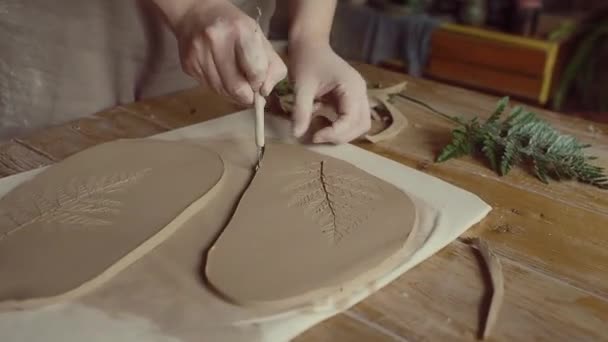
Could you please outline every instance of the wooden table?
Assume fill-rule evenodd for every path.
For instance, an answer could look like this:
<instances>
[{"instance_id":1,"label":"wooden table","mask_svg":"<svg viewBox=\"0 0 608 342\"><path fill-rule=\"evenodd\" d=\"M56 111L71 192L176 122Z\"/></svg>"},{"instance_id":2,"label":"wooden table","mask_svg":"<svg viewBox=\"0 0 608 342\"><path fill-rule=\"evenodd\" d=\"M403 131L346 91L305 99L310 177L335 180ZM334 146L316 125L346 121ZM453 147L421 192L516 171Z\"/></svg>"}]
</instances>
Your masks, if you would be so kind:
<instances>
[{"instance_id":1,"label":"wooden table","mask_svg":"<svg viewBox=\"0 0 608 342\"><path fill-rule=\"evenodd\" d=\"M356 143L362 147L452 183L478 195L494 208L489 216L439 253L345 313L323 322L299 337L298 341L445 341L475 340L485 308L487 284L478 257L466 242L469 237L479 236L485 239L503 262L506 296L492 339L507 341L608 341L608 191L570 182L543 184L520 169L515 169L507 177L499 177L477 161L467 157L436 165L433 160L440 148L448 142L451 124L419 106L400 98L395 102L409 118L410 126L395 139L375 145ZM117 107L64 125L47 129L0 145L0 177L50 164L93 145L119 138L143 137L206 120L236 111L237 107L211 94L194 89L146 101ZM382 70L371 66L356 65L369 81L388 85L405 79L409 81L406 93L430 104L443 112L470 117L473 113L484 117L493 109L497 99L469 91ZM608 126L539 110L540 114L559 129L594 145L589 152L600 157L599 164L608 167Z\"/></svg>"}]
</instances>

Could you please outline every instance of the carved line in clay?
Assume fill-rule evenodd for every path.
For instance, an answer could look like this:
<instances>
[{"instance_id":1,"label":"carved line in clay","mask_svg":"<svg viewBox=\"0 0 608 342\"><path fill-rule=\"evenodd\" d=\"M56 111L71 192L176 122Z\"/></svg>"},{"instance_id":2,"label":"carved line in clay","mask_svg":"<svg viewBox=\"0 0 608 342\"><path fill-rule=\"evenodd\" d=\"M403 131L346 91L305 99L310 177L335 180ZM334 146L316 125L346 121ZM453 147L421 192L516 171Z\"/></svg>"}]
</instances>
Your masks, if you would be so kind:
<instances>
[{"instance_id":1,"label":"carved line in clay","mask_svg":"<svg viewBox=\"0 0 608 342\"><path fill-rule=\"evenodd\" d=\"M288 202L288 207L304 208L320 226L321 232L328 235L332 244L337 244L353 230L367 220L370 210L368 203L379 198L378 192L374 184L349 174L339 174L333 169L328 167L327 161L321 161L306 165L301 169L288 173L303 178L302 181L284 187L283 192L291 192L292 196Z\"/></svg>"},{"instance_id":2,"label":"carved line in clay","mask_svg":"<svg viewBox=\"0 0 608 342\"><path fill-rule=\"evenodd\" d=\"M82 183L80 179L73 179L68 185L57 190L54 200L50 200L43 195L32 196L29 200L19 199L14 211L5 212L4 216L13 223L14 227L0 235L0 242L17 232L35 223L59 223L71 225L94 226L104 226L112 224L110 220L89 216L93 214L118 214L122 202L104 197L112 194L123 191L128 187L139 182L144 175L152 169L147 168L136 172L128 173L119 173L108 176L98 177L92 176ZM34 211L28 211L28 206L34 206ZM25 215L25 219L21 221L20 216Z\"/></svg>"}]
</instances>

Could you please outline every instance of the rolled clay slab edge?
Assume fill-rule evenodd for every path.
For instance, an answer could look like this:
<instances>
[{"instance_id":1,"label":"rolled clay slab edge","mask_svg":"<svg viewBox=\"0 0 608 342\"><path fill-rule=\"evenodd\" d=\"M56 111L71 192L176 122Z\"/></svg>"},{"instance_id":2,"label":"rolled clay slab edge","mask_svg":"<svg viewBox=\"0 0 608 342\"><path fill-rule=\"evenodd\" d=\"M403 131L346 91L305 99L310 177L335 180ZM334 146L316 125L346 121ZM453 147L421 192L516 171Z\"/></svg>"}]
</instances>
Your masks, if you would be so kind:
<instances>
[{"instance_id":1,"label":"rolled clay slab edge","mask_svg":"<svg viewBox=\"0 0 608 342\"><path fill-rule=\"evenodd\" d=\"M226 165L221 156L214 151L206 149L211 152L217 156L223 168L221 176L214 186L201 197L194 201L166 226L162 228L156 233L95 277L83 283L75 288L60 295L27 299L25 300L11 300L0 302L0 311L22 310L34 308L62 301L72 300L88 293L99 287L142 257L164 241L180 228L183 223L189 220L192 216L203 208L209 200L216 195L224 182ZM202 145L195 145L201 149L205 149ZM140 139L118 139L121 140L142 140Z\"/></svg>"},{"instance_id":2,"label":"rolled clay slab edge","mask_svg":"<svg viewBox=\"0 0 608 342\"><path fill-rule=\"evenodd\" d=\"M337 293L346 293L359 290L374 279L372 275L377 275L382 265L390 264L390 260L394 260L395 255L412 254L411 248L418 248L417 244L412 244L411 240L417 231L418 215L415 202L401 189L395 188L396 192L400 193L405 201L404 207L411 205L414 209L412 214L413 226L402 228L406 231L411 229L406 238L384 246L384 250L376 252L369 260L362 263L359 271L350 270L340 277L348 277L348 279L335 284L323 286L291 297L274 300L243 300L243 298L234 298L227 294L223 293L221 284L216 284L210 268L209 257L217 246L218 242L222 237L209 249L207 261L204 267L206 277L213 289L224 299L236 305L264 309L280 311L310 308L314 307L318 304L341 299L336 298ZM368 174L369 178L378 179L374 175ZM318 153L310 151L306 154L315 155ZM238 215L240 202L234 215ZM407 245L409 251L403 251ZM357 169L355 165L346 163ZM230 222L226 228L230 230ZM389 184L379 179L379 182ZM251 182L255 182L256 175ZM279 146L284 144L278 142ZM247 189L246 193L252 190Z\"/></svg>"}]
</instances>

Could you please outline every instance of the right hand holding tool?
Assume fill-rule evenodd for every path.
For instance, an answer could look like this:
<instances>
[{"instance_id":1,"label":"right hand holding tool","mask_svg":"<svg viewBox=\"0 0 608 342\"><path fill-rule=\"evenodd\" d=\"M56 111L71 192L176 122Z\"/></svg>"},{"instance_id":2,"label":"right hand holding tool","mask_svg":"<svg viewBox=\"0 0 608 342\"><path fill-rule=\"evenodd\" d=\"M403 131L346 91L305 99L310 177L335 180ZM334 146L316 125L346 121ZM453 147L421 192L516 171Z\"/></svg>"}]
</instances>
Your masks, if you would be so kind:
<instances>
[{"instance_id":1,"label":"right hand holding tool","mask_svg":"<svg viewBox=\"0 0 608 342\"><path fill-rule=\"evenodd\" d=\"M255 92L259 91L261 95L268 96L276 84L287 76L287 68L263 33L256 21L244 13L227 0L155 0L164 11L170 25L177 37L182 68L189 75L207 84L218 93L229 97L244 105L253 105Z\"/></svg>"}]
</instances>

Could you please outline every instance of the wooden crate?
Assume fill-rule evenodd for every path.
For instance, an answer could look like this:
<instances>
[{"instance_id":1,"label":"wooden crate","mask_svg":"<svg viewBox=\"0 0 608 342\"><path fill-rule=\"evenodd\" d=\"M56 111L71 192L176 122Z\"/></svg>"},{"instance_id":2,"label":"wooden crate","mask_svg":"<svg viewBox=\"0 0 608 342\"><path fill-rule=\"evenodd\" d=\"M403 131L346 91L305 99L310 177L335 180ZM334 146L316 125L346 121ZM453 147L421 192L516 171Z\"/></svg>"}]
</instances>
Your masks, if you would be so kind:
<instances>
[{"instance_id":1,"label":"wooden crate","mask_svg":"<svg viewBox=\"0 0 608 342\"><path fill-rule=\"evenodd\" d=\"M567 50L565 42L552 42L508 34L484 29L452 24L444 24L433 33L429 61L424 72L427 77L463 86L530 101L542 105L546 104L559 76ZM405 70L402 61L391 60L381 63L383 66L395 69Z\"/></svg>"}]
</instances>

